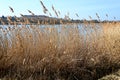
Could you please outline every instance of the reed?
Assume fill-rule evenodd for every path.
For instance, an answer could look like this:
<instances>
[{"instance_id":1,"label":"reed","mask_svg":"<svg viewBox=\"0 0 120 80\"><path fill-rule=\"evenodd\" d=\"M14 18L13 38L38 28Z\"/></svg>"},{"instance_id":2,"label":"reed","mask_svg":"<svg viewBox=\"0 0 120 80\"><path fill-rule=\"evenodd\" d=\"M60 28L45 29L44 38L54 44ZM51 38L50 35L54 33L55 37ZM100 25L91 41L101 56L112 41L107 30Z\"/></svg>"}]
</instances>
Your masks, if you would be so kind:
<instances>
[{"instance_id":1,"label":"reed","mask_svg":"<svg viewBox=\"0 0 120 80\"><path fill-rule=\"evenodd\" d=\"M120 54L119 56L120 50L120 23L113 23L115 22L109 23L100 23L88 22L85 20L83 24L70 23L64 24L62 20L60 25L55 25L55 20L51 21L52 25L48 25L47 21L42 21L36 20L37 25L32 25L31 23L32 19L28 19L22 14L20 15L24 17L24 22L20 21L21 25L6 25L0 25L0 78L4 79L29 80L96 80L107 74L111 73L118 69L120 69ZM41 0L40 2L41 4L45 13L49 11L48 10L45 6ZM56 15L56 17L61 12L57 12L53 6L52 7L53 11L55 11ZM11 19L12 18L8 17L8 22L11 23ZM34 15L33 11L28 10L28 12ZM97 18L100 20L100 16L96 13ZM76 12L76 16L79 17L79 16ZM16 20L20 20L17 17ZM89 18L92 19L91 15ZM43 23L44 25L41 24Z\"/></svg>"},{"instance_id":2,"label":"reed","mask_svg":"<svg viewBox=\"0 0 120 80\"><path fill-rule=\"evenodd\" d=\"M36 25L29 25L31 26L25 25L21 25L21 27L16 26L5 28L7 29L1 28L0 31L1 35L0 40L0 69L5 70L3 69L14 70L13 73L15 73L15 75L21 75L20 77L18 76L16 77L22 79L28 78L32 75L36 75L33 73L37 73L37 77L41 78L39 77L43 76L47 79L60 78L71 79L75 78L80 79L86 79L85 76L89 76L87 78L91 77L91 79L97 78L100 73L98 69L102 70L107 69L119 67L119 60L120 58L119 53L120 49L119 43L120 45L119 38L120 34L119 23L114 24L114 23L107 23L100 25L103 29L103 31L99 31L95 26L98 26L98 24L93 27L94 26L89 24L89 27L85 27L83 23L81 30L77 27L80 25L74 24L60 25L56 27L56 25L49 25L42 28L42 26ZM26 76L23 76L23 71ZM11 71L10 71L10 77L11 75ZM80 75L82 76L78 76L78 74ZM82 74L85 73L85 75Z\"/></svg>"}]
</instances>

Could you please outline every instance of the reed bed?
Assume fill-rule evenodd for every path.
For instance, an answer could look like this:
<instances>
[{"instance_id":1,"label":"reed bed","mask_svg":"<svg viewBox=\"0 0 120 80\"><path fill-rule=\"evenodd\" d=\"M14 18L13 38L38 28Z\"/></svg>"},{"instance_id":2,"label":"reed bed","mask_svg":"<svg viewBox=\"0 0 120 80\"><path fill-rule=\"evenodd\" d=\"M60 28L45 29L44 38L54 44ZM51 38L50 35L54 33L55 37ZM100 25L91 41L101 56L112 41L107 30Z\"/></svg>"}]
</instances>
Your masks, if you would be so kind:
<instances>
[{"instance_id":1,"label":"reed bed","mask_svg":"<svg viewBox=\"0 0 120 80\"><path fill-rule=\"evenodd\" d=\"M38 19L33 20L31 19L26 18L23 14L19 14L24 18L22 20L16 17L14 22L11 17L7 17L7 21L6 23L1 18L0 22L4 25L0 25L0 80L96 80L117 70L120 69L120 23L118 22L114 22L99 23L89 22L85 20L83 22L85 23L70 23L64 22L60 19L59 24L60 25L54 24L58 21L56 20L51 20L49 21L46 17L45 21L41 21ZM47 14L51 15L51 14L47 8L43 3L44 2L40 1L44 13ZM52 4L52 9L56 16L58 17L60 16L60 12L55 9L53 5ZM69 22L70 21L69 14L68 12L68 15L65 15L65 19ZM96 16L100 22L100 16L96 12ZM30 10L28 10L29 13L34 16L35 14ZM10 9L13 14L14 12L13 8L9 6ZM79 15L76 13L75 15L79 18ZM51 25L47 25L49 24L46 22L50 22ZM35 25L30 22L34 22L35 21ZM91 16L88 17L92 20ZM105 17L108 17L107 13ZM8 25L4 24L8 23Z\"/></svg>"},{"instance_id":2,"label":"reed bed","mask_svg":"<svg viewBox=\"0 0 120 80\"><path fill-rule=\"evenodd\" d=\"M0 77L4 79L6 79L10 78L13 80L15 79L20 80L95 80L105 75L113 72L120 68L120 23L98 23L100 24L92 23L87 23L89 24L83 23L85 24L77 24L45 25L12 25L14 26L9 25L5 28L6 25L1 25L0 28Z\"/></svg>"}]
</instances>

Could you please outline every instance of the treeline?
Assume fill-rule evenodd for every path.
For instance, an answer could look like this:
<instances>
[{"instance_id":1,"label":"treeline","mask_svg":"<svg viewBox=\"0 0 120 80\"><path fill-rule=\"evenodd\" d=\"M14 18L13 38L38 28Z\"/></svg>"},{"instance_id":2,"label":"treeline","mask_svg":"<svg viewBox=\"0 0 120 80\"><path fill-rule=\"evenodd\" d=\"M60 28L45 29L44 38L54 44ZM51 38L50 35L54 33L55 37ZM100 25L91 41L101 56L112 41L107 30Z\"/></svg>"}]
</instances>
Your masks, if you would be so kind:
<instances>
[{"instance_id":1,"label":"treeline","mask_svg":"<svg viewBox=\"0 0 120 80\"><path fill-rule=\"evenodd\" d=\"M109 22L114 22L112 21L106 21L108 20L104 21L92 20L80 20L66 19L58 18L50 17L42 15L33 15L35 16L31 15L23 15L20 17L13 16L11 17L12 16L4 17L5 16L0 17L0 24L3 25L5 24L6 25L12 24L10 25L19 24L60 24L75 23L85 23L85 22L89 23L93 22L94 23L102 23L100 22L104 23ZM117 22L119 22L118 20Z\"/></svg>"}]
</instances>

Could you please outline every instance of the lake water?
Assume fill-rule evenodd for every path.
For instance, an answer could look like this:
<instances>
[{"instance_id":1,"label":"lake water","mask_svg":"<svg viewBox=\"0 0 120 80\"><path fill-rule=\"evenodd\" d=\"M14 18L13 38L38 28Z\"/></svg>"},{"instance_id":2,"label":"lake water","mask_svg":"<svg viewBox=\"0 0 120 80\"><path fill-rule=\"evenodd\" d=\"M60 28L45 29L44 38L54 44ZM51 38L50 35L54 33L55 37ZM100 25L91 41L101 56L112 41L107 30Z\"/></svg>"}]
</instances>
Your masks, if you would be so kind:
<instances>
[{"instance_id":1,"label":"lake water","mask_svg":"<svg viewBox=\"0 0 120 80\"><path fill-rule=\"evenodd\" d=\"M102 33L102 29L103 30L100 24L90 25L92 24L87 25L83 24L70 24L66 25L15 25L17 26L13 25L0 25L0 37L3 37L1 38L0 39L0 44L2 44L6 42L1 42L6 39L7 39L9 43L8 42L9 46L11 46L13 41L12 40L13 37L13 40L15 36L18 32L19 35L19 32L22 37L27 35L26 34L26 32L28 37L29 35L28 33L32 34L35 40L31 43L35 43L35 45L37 41L36 39L38 39L40 39L36 37L40 37L36 35L40 33L36 32L37 31L38 31L43 34L44 34L42 38L43 38L42 40L46 39L45 40L52 38L54 38L54 36L51 37L51 35L57 34L55 36L57 35L58 39L57 43L56 43L59 47L64 44L65 40L64 42L64 38L71 38L76 37L73 39L77 39L78 36L80 40L81 38L82 40L83 46L87 46L88 43L86 42L89 41L87 42L98 40ZM65 39L68 40L70 39ZM26 38L25 36L24 38Z\"/></svg>"},{"instance_id":2,"label":"lake water","mask_svg":"<svg viewBox=\"0 0 120 80\"><path fill-rule=\"evenodd\" d=\"M74 31L78 31L80 34L80 35L84 35L84 39L87 35L92 36L93 33L94 35L95 33L96 37L100 35L101 35L103 28L102 30L101 24L93 24L95 25L91 24L86 24L88 25L82 24L64 24L66 25L62 24L64 25L0 25L0 34L2 37L5 31L8 37L10 36L7 34L11 34L10 30L11 31L16 30L22 30L22 28L29 29L27 30L35 31L31 29L37 29L44 32L49 33L49 30L47 29L53 29L57 31L59 33L64 32L64 33L67 37L66 33L67 34L71 31L73 31L72 33L76 33Z\"/></svg>"}]
</instances>

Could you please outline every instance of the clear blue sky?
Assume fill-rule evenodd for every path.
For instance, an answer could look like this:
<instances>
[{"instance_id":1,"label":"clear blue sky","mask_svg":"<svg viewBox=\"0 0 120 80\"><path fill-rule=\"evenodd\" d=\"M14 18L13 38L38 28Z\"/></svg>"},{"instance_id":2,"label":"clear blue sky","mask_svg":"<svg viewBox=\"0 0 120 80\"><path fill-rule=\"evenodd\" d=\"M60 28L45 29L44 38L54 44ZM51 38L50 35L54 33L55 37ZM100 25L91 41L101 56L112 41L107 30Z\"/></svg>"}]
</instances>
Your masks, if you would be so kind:
<instances>
[{"instance_id":1,"label":"clear blue sky","mask_svg":"<svg viewBox=\"0 0 120 80\"><path fill-rule=\"evenodd\" d=\"M89 19L89 15L90 17L91 15L94 20L96 18L96 14L97 12L102 20L105 19L112 20L115 16L117 20L120 20L120 0L42 0L44 4L47 8L53 15L51 16L55 17L55 15L52 10L51 8L52 4L58 12L58 9L61 13L60 17L62 17L63 18L65 14L67 14L69 11L70 18L77 19L78 19L75 14L77 13L79 15L79 19ZM44 14L43 11L42 7L40 3L40 0L0 0L0 16L4 15L5 16L14 16L12 15L20 16L20 13L25 14L30 14L27 10L29 9L30 10L36 14L37 15L42 15ZM10 8L9 10L9 6L10 6L14 9L15 13L11 13ZM109 17L107 19L106 15L107 13Z\"/></svg>"}]
</instances>

